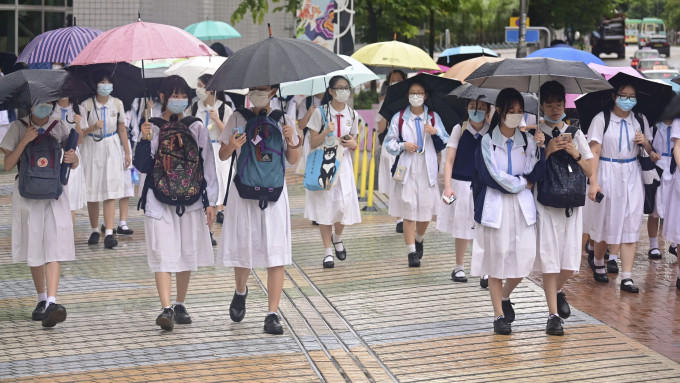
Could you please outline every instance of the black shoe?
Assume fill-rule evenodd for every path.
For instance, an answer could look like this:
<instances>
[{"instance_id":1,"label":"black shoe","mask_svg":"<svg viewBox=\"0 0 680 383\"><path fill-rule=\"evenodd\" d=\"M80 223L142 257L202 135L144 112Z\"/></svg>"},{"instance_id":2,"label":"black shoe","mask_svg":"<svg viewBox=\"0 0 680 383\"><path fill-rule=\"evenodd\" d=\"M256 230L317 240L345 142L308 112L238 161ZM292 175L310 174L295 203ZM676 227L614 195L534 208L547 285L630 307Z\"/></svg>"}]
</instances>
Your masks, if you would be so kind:
<instances>
[{"instance_id":1,"label":"black shoe","mask_svg":"<svg viewBox=\"0 0 680 383\"><path fill-rule=\"evenodd\" d=\"M88 245L94 245L98 244L100 238L100 234L97 232L92 232L88 240Z\"/></svg>"},{"instance_id":2,"label":"black shoe","mask_svg":"<svg viewBox=\"0 0 680 383\"><path fill-rule=\"evenodd\" d=\"M217 241L214 239L213 234L214 233L210 232L210 237L212 246L216 246L217 245Z\"/></svg>"},{"instance_id":3,"label":"black shoe","mask_svg":"<svg viewBox=\"0 0 680 383\"><path fill-rule=\"evenodd\" d=\"M464 283L468 281L468 280L465 274L464 270L454 270L451 275L452 280L455 282L459 282Z\"/></svg>"},{"instance_id":4,"label":"black shoe","mask_svg":"<svg viewBox=\"0 0 680 383\"><path fill-rule=\"evenodd\" d=\"M415 241L416 252L418 255L420 260L423 256L423 251L424 253L423 246L423 242L425 241L417 242L419 241Z\"/></svg>"},{"instance_id":5,"label":"black shoe","mask_svg":"<svg viewBox=\"0 0 680 383\"><path fill-rule=\"evenodd\" d=\"M402 222L398 222L396 225L396 233L403 233L403 220Z\"/></svg>"},{"instance_id":6,"label":"black shoe","mask_svg":"<svg viewBox=\"0 0 680 383\"><path fill-rule=\"evenodd\" d=\"M511 325L504 316L494 320L494 331L496 334L505 335L509 335L511 332Z\"/></svg>"},{"instance_id":7,"label":"black shoe","mask_svg":"<svg viewBox=\"0 0 680 383\"><path fill-rule=\"evenodd\" d=\"M267 315L264 321L264 332L274 335L278 335L283 334L283 328L280 323L280 319L277 314L271 314Z\"/></svg>"},{"instance_id":8,"label":"black shoe","mask_svg":"<svg viewBox=\"0 0 680 383\"><path fill-rule=\"evenodd\" d=\"M175 323L180 324L191 324L192 320L187 311L184 305L174 305L173 307Z\"/></svg>"},{"instance_id":9,"label":"black shoe","mask_svg":"<svg viewBox=\"0 0 680 383\"><path fill-rule=\"evenodd\" d=\"M557 294L557 307L558 313L561 318L565 319L569 318L570 314L571 314L570 307L566 298L566 296L564 292L560 292L558 293Z\"/></svg>"},{"instance_id":10,"label":"black shoe","mask_svg":"<svg viewBox=\"0 0 680 383\"><path fill-rule=\"evenodd\" d=\"M323 268L334 268L334 260L333 256L329 255L328 255L324 257L323 264Z\"/></svg>"},{"instance_id":11,"label":"black shoe","mask_svg":"<svg viewBox=\"0 0 680 383\"><path fill-rule=\"evenodd\" d=\"M128 228L126 224L125 226L118 226L116 230L116 233L120 235L131 235L135 232L134 231Z\"/></svg>"},{"instance_id":12,"label":"black shoe","mask_svg":"<svg viewBox=\"0 0 680 383\"><path fill-rule=\"evenodd\" d=\"M157 317L156 321L156 325L167 331L172 331L174 327L175 320L175 316L173 308L169 307L164 309L161 314Z\"/></svg>"},{"instance_id":13,"label":"black shoe","mask_svg":"<svg viewBox=\"0 0 680 383\"><path fill-rule=\"evenodd\" d=\"M222 224L224 220L224 213L222 211L218 211L216 215L216 221L217 223Z\"/></svg>"},{"instance_id":14,"label":"black shoe","mask_svg":"<svg viewBox=\"0 0 680 383\"><path fill-rule=\"evenodd\" d=\"M515 312L512 306L515 305L509 300L505 301L502 301L502 307L505 320L509 323L512 323L515 319Z\"/></svg>"},{"instance_id":15,"label":"black shoe","mask_svg":"<svg viewBox=\"0 0 680 383\"><path fill-rule=\"evenodd\" d=\"M340 260L340 261L344 261L346 258L346 250L343 244L343 250L339 251L336 248L335 250L335 245L338 244L342 244L342 241L336 242L334 242L334 237L332 234L331 240L335 253L336 258Z\"/></svg>"},{"instance_id":16,"label":"black shoe","mask_svg":"<svg viewBox=\"0 0 680 383\"><path fill-rule=\"evenodd\" d=\"M593 273L594 280L597 282L608 283L609 279L607 273L599 273L595 270ZM595 269L604 269L607 267L605 266L595 266Z\"/></svg>"},{"instance_id":17,"label":"black shoe","mask_svg":"<svg viewBox=\"0 0 680 383\"><path fill-rule=\"evenodd\" d=\"M551 315L548 319L546 327L546 334L560 336L564 335L563 325L563 320L559 316L555 315Z\"/></svg>"},{"instance_id":18,"label":"black shoe","mask_svg":"<svg viewBox=\"0 0 680 383\"><path fill-rule=\"evenodd\" d=\"M619 272L619 267L618 269L617 261L612 259L613 260L608 260L607 263L606 268L607 266L607 273L613 273L615 274Z\"/></svg>"},{"instance_id":19,"label":"black shoe","mask_svg":"<svg viewBox=\"0 0 680 383\"><path fill-rule=\"evenodd\" d=\"M105 233L106 230L105 225L106 224L102 224L100 228L101 233Z\"/></svg>"},{"instance_id":20,"label":"black shoe","mask_svg":"<svg viewBox=\"0 0 680 383\"><path fill-rule=\"evenodd\" d=\"M678 254L677 253L677 246L669 246L669 250L668 248L669 253L670 253L676 256L676 258Z\"/></svg>"},{"instance_id":21,"label":"black shoe","mask_svg":"<svg viewBox=\"0 0 680 383\"><path fill-rule=\"evenodd\" d=\"M480 287L485 289L488 288L488 276L486 275L480 278Z\"/></svg>"},{"instance_id":22,"label":"black shoe","mask_svg":"<svg viewBox=\"0 0 680 383\"><path fill-rule=\"evenodd\" d=\"M648 258L650 259L657 260L662 258L662 255L659 249L657 248L653 248L648 251ZM656 252L653 251L656 250Z\"/></svg>"},{"instance_id":23,"label":"black shoe","mask_svg":"<svg viewBox=\"0 0 680 383\"><path fill-rule=\"evenodd\" d=\"M408 254L408 263L409 267L420 267L421 261L420 263L420 258L421 258L417 252L413 252Z\"/></svg>"},{"instance_id":24,"label":"black shoe","mask_svg":"<svg viewBox=\"0 0 680 383\"><path fill-rule=\"evenodd\" d=\"M118 246L118 242L114 236L112 235L107 235L104 240L104 244L105 248L109 249L113 249L114 247Z\"/></svg>"},{"instance_id":25,"label":"black shoe","mask_svg":"<svg viewBox=\"0 0 680 383\"><path fill-rule=\"evenodd\" d=\"M57 323L61 323L65 320L67 316L66 309L61 305L55 303L51 303L45 310L43 315L42 324L43 327L54 327Z\"/></svg>"},{"instance_id":26,"label":"black shoe","mask_svg":"<svg viewBox=\"0 0 680 383\"><path fill-rule=\"evenodd\" d=\"M246 300L248 293L248 289L246 286L246 295L240 295L235 292L230 305L229 312L231 320L235 322L241 322L245 316L246 310Z\"/></svg>"},{"instance_id":27,"label":"black shoe","mask_svg":"<svg viewBox=\"0 0 680 383\"><path fill-rule=\"evenodd\" d=\"M312 221L312 225L314 225L318 226L319 225L316 221Z\"/></svg>"},{"instance_id":28,"label":"black shoe","mask_svg":"<svg viewBox=\"0 0 680 383\"><path fill-rule=\"evenodd\" d=\"M633 280L629 278L627 278L621 280L620 288L622 291L626 291L632 293L639 293L639 291L638 287L634 285ZM626 284L626 282L631 282L630 284Z\"/></svg>"},{"instance_id":29,"label":"black shoe","mask_svg":"<svg viewBox=\"0 0 680 383\"><path fill-rule=\"evenodd\" d=\"M588 256L587 258L588 264L593 272L595 271L594 254L594 252L590 251L588 252Z\"/></svg>"},{"instance_id":30,"label":"black shoe","mask_svg":"<svg viewBox=\"0 0 680 383\"><path fill-rule=\"evenodd\" d=\"M677 278L676 281L676 288L679 289L680 289L680 278Z\"/></svg>"},{"instance_id":31,"label":"black shoe","mask_svg":"<svg viewBox=\"0 0 680 383\"><path fill-rule=\"evenodd\" d=\"M42 321L44 317L44 314L46 306L47 301L39 301L35 309L33 310L32 315L32 320L35 321Z\"/></svg>"}]
</instances>

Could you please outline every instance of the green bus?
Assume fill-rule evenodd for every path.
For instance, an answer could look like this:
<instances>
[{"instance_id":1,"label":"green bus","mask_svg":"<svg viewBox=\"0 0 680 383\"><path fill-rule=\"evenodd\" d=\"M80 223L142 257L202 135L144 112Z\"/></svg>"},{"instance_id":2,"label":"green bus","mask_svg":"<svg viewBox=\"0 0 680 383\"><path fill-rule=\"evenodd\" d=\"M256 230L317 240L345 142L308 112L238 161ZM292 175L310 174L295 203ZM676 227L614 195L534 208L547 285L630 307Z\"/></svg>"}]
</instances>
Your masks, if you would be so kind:
<instances>
[{"instance_id":1,"label":"green bus","mask_svg":"<svg viewBox=\"0 0 680 383\"><path fill-rule=\"evenodd\" d=\"M645 46L647 41L652 38L666 38L666 32L665 25L663 20L658 18L643 18L640 25L639 40L639 46Z\"/></svg>"},{"instance_id":2,"label":"green bus","mask_svg":"<svg viewBox=\"0 0 680 383\"><path fill-rule=\"evenodd\" d=\"M640 27L642 22L642 19L626 19L625 22L626 26L625 27L625 44L637 44L639 40Z\"/></svg>"}]
</instances>

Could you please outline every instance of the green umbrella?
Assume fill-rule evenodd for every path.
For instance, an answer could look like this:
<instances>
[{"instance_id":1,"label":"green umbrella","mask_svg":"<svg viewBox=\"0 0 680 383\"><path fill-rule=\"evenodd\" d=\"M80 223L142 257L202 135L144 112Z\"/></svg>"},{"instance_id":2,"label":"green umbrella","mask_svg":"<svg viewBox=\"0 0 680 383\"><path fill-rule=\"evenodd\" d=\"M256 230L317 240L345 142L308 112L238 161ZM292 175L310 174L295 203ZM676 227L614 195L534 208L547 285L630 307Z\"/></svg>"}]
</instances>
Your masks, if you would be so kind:
<instances>
[{"instance_id":1,"label":"green umbrella","mask_svg":"<svg viewBox=\"0 0 680 383\"><path fill-rule=\"evenodd\" d=\"M242 37L240 33L230 25L224 22L218 21L208 20L193 24L184 29L202 41L217 40L221 40L233 38Z\"/></svg>"}]
</instances>

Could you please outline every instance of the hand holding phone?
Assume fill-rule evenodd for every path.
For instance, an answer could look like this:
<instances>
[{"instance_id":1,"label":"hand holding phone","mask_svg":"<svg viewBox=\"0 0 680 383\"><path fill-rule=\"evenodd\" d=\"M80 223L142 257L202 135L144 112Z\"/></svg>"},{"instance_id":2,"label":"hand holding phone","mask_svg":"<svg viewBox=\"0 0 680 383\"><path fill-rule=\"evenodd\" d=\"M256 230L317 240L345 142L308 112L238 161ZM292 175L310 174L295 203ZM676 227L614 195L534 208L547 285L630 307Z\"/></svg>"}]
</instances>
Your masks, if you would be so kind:
<instances>
[{"instance_id":1,"label":"hand holding phone","mask_svg":"<svg viewBox=\"0 0 680 383\"><path fill-rule=\"evenodd\" d=\"M456 199L456 196L452 194L451 197L447 197L445 193L443 193L441 199L442 197L442 201L448 205L452 204Z\"/></svg>"},{"instance_id":2,"label":"hand holding phone","mask_svg":"<svg viewBox=\"0 0 680 383\"><path fill-rule=\"evenodd\" d=\"M600 192L598 191L596 194L595 200L597 203L601 203L602 199L603 201L604 195Z\"/></svg>"}]
</instances>

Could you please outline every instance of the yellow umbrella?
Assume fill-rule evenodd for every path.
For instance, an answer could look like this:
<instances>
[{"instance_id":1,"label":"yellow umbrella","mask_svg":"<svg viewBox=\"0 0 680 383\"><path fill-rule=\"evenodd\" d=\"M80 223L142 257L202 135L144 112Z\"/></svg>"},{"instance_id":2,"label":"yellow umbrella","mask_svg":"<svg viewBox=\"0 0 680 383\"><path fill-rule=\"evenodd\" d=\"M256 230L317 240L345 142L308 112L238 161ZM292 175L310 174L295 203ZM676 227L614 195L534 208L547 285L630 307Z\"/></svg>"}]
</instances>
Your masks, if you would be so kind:
<instances>
[{"instance_id":1,"label":"yellow umbrella","mask_svg":"<svg viewBox=\"0 0 680 383\"><path fill-rule=\"evenodd\" d=\"M445 72L443 76L448 78L456 79L464 83L466 82L462 81L470 75L470 74L482 65L488 62L494 62L503 60L504 59L497 57L481 56L475 58L469 59L461 62L455 65Z\"/></svg>"},{"instance_id":2,"label":"yellow umbrella","mask_svg":"<svg viewBox=\"0 0 680 383\"><path fill-rule=\"evenodd\" d=\"M355 52L351 57L366 65L400 68L405 68L415 70L425 69L426 70L441 70L433 59L423 50L415 46L394 40L395 41L380 42L367 45Z\"/></svg>"}]
</instances>

